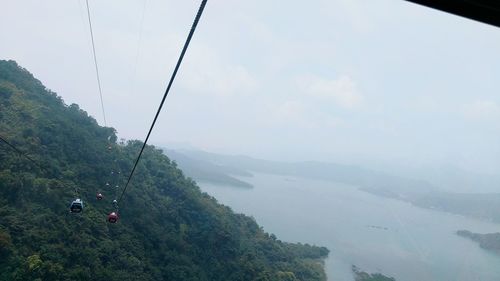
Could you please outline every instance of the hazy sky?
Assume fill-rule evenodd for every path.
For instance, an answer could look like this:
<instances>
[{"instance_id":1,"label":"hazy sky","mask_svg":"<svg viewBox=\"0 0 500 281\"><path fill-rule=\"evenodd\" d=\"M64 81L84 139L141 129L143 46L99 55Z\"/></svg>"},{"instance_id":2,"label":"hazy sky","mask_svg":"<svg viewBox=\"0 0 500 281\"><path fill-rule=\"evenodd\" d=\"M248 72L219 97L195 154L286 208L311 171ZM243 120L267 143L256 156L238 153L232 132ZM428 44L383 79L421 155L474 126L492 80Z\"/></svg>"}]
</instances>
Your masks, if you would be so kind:
<instances>
[{"instance_id":1,"label":"hazy sky","mask_svg":"<svg viewBox=\"0 0 500 281\"><path fill-rule=\"evenodd\" d=\"M294 160L314 159L346 162L449 163L475 170L496 171L500 164L500 29L400 0L233 1L209 0L205 11L150 143L185 142L208 151L247 154L264 158ZM121 137L143 139L157 107L199 5L199 1L181 0L90 1L108 125L117 129ZM2 0L0 59L13 59L29 70L49 88L61 95L68 104L77 103L102 123L84 0L14 1Z\"/></svg>"}]
</instances>

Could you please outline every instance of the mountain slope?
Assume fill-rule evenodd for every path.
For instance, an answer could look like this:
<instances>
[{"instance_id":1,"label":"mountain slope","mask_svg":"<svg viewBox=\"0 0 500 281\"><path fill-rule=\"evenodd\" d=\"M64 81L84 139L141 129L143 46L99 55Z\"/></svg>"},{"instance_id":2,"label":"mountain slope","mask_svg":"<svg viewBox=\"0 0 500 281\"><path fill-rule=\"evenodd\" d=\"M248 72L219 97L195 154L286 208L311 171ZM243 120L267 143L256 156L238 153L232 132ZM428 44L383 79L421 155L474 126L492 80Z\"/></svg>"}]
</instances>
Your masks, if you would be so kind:
<instances>
[{"instance_id":1,"label":"mountain slope","mask_svg":"<svg viewBox=\"0 0 500 281\"><path fill-rule=\"evenodd\" d=\"M20 67L13 61L0 61L0 134L20 148L46 168L42 171L0 143L0 280L185 280L326 280L321 259L328 254L328 249L307 245L286 243L263 231L252 218L233 212L199 189L195 182L185 177L182 171L156 148L148 146L139 165L131 185L120 207L120 220L115 226L106 222L106 214L112 210L111 201L117 194L116 184L122 186L141 145L139 141L116 143L115 129L99 127L95 120L74 104L68 106L54 93L47 89L26 70ZM77 195L86 202L83 215L68 214L68 205ZM106 200L98 201L94 199L97 191L103 192Z\"/></svg>"}]
</instances>

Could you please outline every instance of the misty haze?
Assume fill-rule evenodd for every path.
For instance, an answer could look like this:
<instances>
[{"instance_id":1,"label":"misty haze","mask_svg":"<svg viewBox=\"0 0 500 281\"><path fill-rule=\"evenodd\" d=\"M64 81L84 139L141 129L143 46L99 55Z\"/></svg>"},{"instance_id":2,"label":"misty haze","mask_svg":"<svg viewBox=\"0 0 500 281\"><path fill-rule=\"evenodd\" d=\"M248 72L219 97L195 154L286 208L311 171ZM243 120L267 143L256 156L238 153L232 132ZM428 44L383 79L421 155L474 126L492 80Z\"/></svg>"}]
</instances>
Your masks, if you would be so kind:
<instances>
[{"instance_id":1,"label":"misty haze","mask_svg":"<svg viewBox=\"0 0 500 281\"><path fill-rule=\"evenodd\" d=\"M208 1L206 7L198 1L45 1L25 0L2 3L0 62L0 280L202 280L407 281L438 280L443 281L500 280L500 54L500 31L499 27L401 0L269 1ZM203 12L156 123L152 123L197 11Z\"/></svg>"}]
</instances>

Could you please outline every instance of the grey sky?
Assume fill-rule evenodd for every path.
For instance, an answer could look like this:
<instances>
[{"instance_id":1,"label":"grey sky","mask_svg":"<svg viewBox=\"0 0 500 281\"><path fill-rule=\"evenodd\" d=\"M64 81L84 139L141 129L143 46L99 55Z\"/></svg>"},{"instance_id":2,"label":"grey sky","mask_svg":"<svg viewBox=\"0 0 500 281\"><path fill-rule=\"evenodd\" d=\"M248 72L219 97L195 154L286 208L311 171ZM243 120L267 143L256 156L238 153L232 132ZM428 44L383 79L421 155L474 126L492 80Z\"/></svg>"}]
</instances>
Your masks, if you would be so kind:
<instances>
[{"instance_id":1,"label":"grey sky","mask_svg":"<svg viewBox=\"0 0 500 281\"><path fill-rule=\"evenodd\" d=\"M210 0L152 138L151 143L186 142L209 151L247 154L259 157L290 160L309 159L349 162L411 163L415 164L448 163L474 170L496 171L500 163L500 29L398 0L234 1ZM116 128L121 137L143 139L199 5L199 1L102 1L90 0L108 124ZM49 88L61 95L67 103L78 103L102 124L85 9L84 0L37 1L3 1L1 5L0 30L1 35L0 58L15 60L32 72ZM143 10L144 19L140 33Z\"/></svg>"}]
</instances>

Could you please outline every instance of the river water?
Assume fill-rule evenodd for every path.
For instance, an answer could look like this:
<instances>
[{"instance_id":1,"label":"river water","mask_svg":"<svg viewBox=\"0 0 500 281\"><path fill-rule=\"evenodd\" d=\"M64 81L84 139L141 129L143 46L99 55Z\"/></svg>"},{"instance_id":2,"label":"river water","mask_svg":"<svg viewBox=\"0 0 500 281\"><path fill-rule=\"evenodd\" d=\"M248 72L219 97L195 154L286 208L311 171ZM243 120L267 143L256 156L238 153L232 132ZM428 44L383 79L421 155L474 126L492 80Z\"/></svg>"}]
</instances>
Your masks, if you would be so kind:
<instances>
[{"instance_id":1,"label":"river water","mask_svg":"<svg viewBox=\"0 0 500 281\"><path fill-rule=\"evenodd\" d=\"M199 183L202 190L217 198L219 202L229 206L235 211L251 216L268 232L273 233L282 241L309 243L328 247L331 253L325 263L329 281L352 280L351 265L355 265L368 272L378 272L394 277L398 281L422 281L426 280L449 281L500 281L500 257L482 249L474 242L453 234L457 229L466 229L477 233L500 232L500 225L471 219L456 215L415 207L410 204L393 199L383 198L360 191L355 187L342 184L276 175L256 174L251 178L241 178L254 185L254 189L241 189L204 183Z\"/></svg>"}]
</instances>

